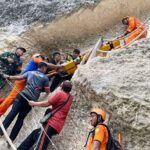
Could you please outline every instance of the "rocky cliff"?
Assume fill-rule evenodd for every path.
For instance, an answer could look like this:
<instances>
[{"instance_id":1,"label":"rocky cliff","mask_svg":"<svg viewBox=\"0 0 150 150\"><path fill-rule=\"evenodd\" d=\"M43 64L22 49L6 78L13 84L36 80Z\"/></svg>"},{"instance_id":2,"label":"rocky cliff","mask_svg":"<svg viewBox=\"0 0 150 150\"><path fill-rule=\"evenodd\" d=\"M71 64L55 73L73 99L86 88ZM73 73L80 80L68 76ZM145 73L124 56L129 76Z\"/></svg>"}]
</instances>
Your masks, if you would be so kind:
<instances>
[{"instance_id":1,"label":"rocky cliff","mask_svg":"<svg viewBox=\"0 0 150 150\"><path fill-rule=\"evenodd\" d=\"M124 150L149 150L150 144L150 92L150 47L150 39L146 39L134 44L127 48L115 50L110 52L107 58L94 57L88 64L79 66L72 80L74 85L73 93L74 97L74 102L67 121L65 127L59 136L53 137L52 140L59 150L83 150L87 135L90 129L89 116L89 112L92 107L100 107L104 109L107 113L108 117L106 123L111 127L115 137L116 137L117 133L122 132L123 136L123 146ZM38 122L40 117L41 119L45 110L36 108L28 117L20 134L15 143L17 145L34 129L39 126ZM48 149L55 150L54 146L50 145Z\"/></svg>"},{"instance_id":2,"label":"rocky cliff","mask_svg":"<svg viewBox=\"0 0 150 150\"><path fill-rule=\"evenodd\" d=\"M128 150L148 150L150 147L150 91L150 44L150 39L147 39L131 46L125 49L117 50L110 52L108 58L103 58L97 57L92 60L87 65L80 66L73 78L74 88L77 101L75 102L74 109L78 115L78 118L75 114L76 121L80 127L77 133L77 137L79 133L79 136L77 142L80 146L75 149L82 149L81 146L84 140L85 130L87 130L88 124L88 120L86 120L85 113L88 117L88 113L91 107L96 106L100 107L106 110L110 118L109 125L113 128L115 133L122 131L123 135L123 141L124 147Z\"/></svg>"},{"instance_id":3,"label":"rocky cliff","mask_svg":"<svg viewBox=\"0 0 150 150\"><path fill-rule=\"evenodd\" d=\"M68 118L66 126L60 135L53 138L53 142L57 146L59 150L84 150L83 146L90 128L88 119L89 111L93 106L99 106L106 110L110 119L109 121L109 126L113 128L115 137L120 130L123 134L123 144L126 150L149 150L150 144L150 110L149 106L150 102L150 96L149 92L150 88L149 78L150 72L150 39L135 44L129 48L110 52L108 58L102 58L96 57L88 64L80 66L73 78L74 88L74 93L75 100L73 104L72 109ZM133 15L138 16L145 11L149 10L150 2L149 0L125 0L103 0L94 7L78 8L84 5L97 2L96 0L90 1L89 0L81 1L75 0L69 1L54 1L47 0L34 2L33 0L21 1L3 0L0 2L1 20L1 26L5 26L11 23L18 23L24 21L23 25L32 23L36 21L45 22L53 20L57 16L66 14L74 10L74 13L68 15L49 23L35 26L17 38L15 37L11 39L7 36L5 38L7 46L14 47L19 45L24 46L29 50L27 54L39 51L39 48L44 49L54 47L65 49L64 47L81 47L77 43L81 43L88 39L88 45L82 45L86 49L95 43L95 40L90 40L91 37L97 38L97 35L105 30L110 29L107 34L107 38L114 37L124 32L119 32L122 27L117 25L114 30L113 25L117 24L125 15ZM14 143L17 147L21 143L26 136L34 129L39 126L39 119L43 117L44 110L36 108L35 111L28 115L27 119L24 124L24 127ZM43 52L47 55L49 49ZM146 17L145 15L142 19L143 22ZM51 145L49 149L54 149ZM61 9L63 5L67 6ZM21 16L17 16L18 13ZM58 11L55 12L56 8Z\"/></svg>"},{"instance_id":4,"label":"rocky cliff","mask_svg":"<svg viewBox=\"0 0 150 150\"><path fill-rule=\"evenodd\" d=\"M34 2L33 0L28 0L24 2L20 2L14 1L9 7L13 7L11 13L7 12L4 16L4 23L8 24L9 20L13 23L14 21L12 16L10 16L13 12L14 19L16 16L16 22L25 24L36 23L40 23L32 26L31 26L29 30L16 38L11 36L12 37L7 36L7 45L12 48L18 45L22 45L28 49L35 50L35 49L47 51L54 48L61 49L80 47L83 45L83 42L91 43L89 39L94 38L101 34L105 35L106 31L111 28L116 24L121 23L121 19L126 16L131 15L138 16L139 18L140 15L149 16L147 12L149 12L150 4L150 0L131 0L114 0L83 0L85 1L77 0L70 0L68 1L64 0L60 1L50 0L52 1L47 0ZM144 22L145 18L142 18L141 22ZM23 10L20 12L19 8ZM21 14L18 16L18 12ZM8 16L10 19L6 19ZM119 33L119 27L117 31ZM47 22L46 24L42 22Z\"/></svg>"}]
</instances>

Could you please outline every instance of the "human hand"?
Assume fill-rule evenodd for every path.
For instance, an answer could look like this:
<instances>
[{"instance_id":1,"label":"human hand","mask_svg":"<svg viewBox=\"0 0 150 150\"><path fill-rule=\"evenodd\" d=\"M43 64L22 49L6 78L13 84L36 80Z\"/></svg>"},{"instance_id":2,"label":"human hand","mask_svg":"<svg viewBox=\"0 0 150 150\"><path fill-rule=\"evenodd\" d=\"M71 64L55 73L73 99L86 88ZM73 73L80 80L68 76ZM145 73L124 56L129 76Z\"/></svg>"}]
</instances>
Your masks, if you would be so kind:
<instances>
[{"instance_id":1,"label":"human hand","mask_svg":"<svg viewBox=\"0 0 150 150\"><path fill-rule=\"evenodd\" d=\"M10 79L10 76L6 74L1 75L4 77L2 78L9 79Z\"/></svg>"},{"instance_id":2,"label":"human hand","mask_svg":"<svg viewBox=\"0 0 150 150\"><path fill-rule=\"evenodd\" d=\"M29 105L33 107L34 106L36 105L36 102L34 101L28 101Z\"/></svg>"},{"instance_id":3,"label":"human hand","mask_svg":"<svg viewBox=\"0 0 150 150\"><path fill-rule=\"evenodd\" d=\"M8 62L10 63L14 63L14 60L11 58L7 58Z\"/></svg>"},{"instance_id":4,"label":"human hand","mask_svg":"<svg viewBox=\"0 0 150 150\"><path fill-rule=\"evenodd\" d=\"M47 76L50 77L54 76L59 73L57 72L50 72L52 73L48 73Z\"/></svg>"},{"instance_id":5,"label":"human hand","mask_svg":"<svg viewBox=\"0 0 150 150\"><path fill-rule=\"evenodd\" d=\"M118 39L118 40L123 38L125 36L120 36L116 38Z\"/></svg>"},{"instance_id":6,"label":"human hand","mask_svg":"<svg viewBox=\"0 0 150 150\"><path fill-rule=\"evenodd\" d=\"M57 69L63 69L65 67L62 65L57 65Z\"/></svg>"}]
</instances>

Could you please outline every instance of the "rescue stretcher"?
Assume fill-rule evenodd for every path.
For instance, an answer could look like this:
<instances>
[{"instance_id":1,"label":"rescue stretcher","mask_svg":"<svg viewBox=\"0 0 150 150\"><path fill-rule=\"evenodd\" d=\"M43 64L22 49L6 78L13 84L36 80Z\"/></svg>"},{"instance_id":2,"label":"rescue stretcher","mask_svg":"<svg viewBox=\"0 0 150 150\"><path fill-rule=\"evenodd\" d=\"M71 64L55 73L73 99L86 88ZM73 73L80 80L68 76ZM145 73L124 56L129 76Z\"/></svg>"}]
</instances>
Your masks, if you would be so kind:
<instances>
[{"instance_id":1,"label":"rescue stretcher","mask_svg":"<svg viewBox=\"0 0 150 150\"><path fill-rule=\"evenodd\" d=\"M142 31L138 36L128 43L126 45L126 40L133 34L135 33L133 31L132 33L128 35L123 37L124 38L116 39L112 40L104 41L102 37L100 37L100 38L93 49L86 54L82 57L82 60L80 64L84 64L90 60L92 58L96 56L106 57L108 52L112 50L114 50L120 48L126 47L133 43L134 41L138 40L141 35L145 32L146 32L147 29L145 28L146 29ZM77 69L77 65L76 65L75 61L70 61L72 62L68 62L64 64L64 69L68 74L69 75L74 74L75 70ZM135 31L136 33L136 30Z\"/></svg>"},{"instance_id":2,"label":"rescue stretcher","mask_svg":"<svg viewBox=\"0 0 150 150\"><path fill-rule=\"evenodd\" d=\"M96 48L96 52L94 49L86 54L82 57L82 61L80 62L83 64L85 64L88 60L89 59L96 55L97 56L106 57L108 51L112 51L110 50L115 49L121 47L122 44L123 46L124 42L123 40L115 40L104 43L103 44L102 39L100 39L96 45L97 45ZM69 75L75 74L74 73L77 68L76 62L75 61L71 61L63 64L64 68L64 71ZM82 63L83 62L84 60L84 63Z\"/></svg>"}]
</instances>

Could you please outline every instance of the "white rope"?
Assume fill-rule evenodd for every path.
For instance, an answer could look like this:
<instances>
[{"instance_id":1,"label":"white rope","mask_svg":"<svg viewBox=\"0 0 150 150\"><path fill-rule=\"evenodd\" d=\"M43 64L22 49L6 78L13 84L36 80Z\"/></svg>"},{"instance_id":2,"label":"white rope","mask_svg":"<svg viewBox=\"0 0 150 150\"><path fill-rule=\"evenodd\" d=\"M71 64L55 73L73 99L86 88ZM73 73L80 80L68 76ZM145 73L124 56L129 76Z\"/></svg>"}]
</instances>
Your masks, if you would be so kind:
<instances>
[{"instance_id":1,"label":"white rope","mask_svg":"<svg viewBox=\"0 0 150 150\"><path fill-rule=\"evenodd\" d=\"M87 62L88 64L90 60L94 57L95 57L97 49L100 47L101 47L102 43L102 37L100 37L94 48L93 48L88 60Z\"/></svg>"},{"instance_id":2,"label":"white rope","mask_svg":"<svg viewBox=\"0 0 150 150\"><path fill-rule=\"evenodd\" d=\"M15 89L15 91L19 94L28 102L30 101L28 100L27 97L24 96L18 89L13 86L12 82L7 79L6 78L7 83L14 89Z\"/></svg>"},{"instance_id":3,"label":"white rope","mask_svg":"<svg viewBox=\"0 0 150 150\"><path fill-rule=\"evenodd\" d=\"M36 143L35 146L34 150L36 150L37 147L39 142L40 142L41 137L43 132L41 131L40 130L40 134Z\"/></svg>"},{"instance_id":4,"label":"white rope","mask_svg":"<svg viewBox=\"0 0 150 150\"><path fill-rule=\"evenodd\" d=\"M53 147L57 150L59 150L51 139L46 132L42 125L40 123L40 126L43 131L49 140L52 144Z\"/></svg>"},{"instance_id":5,"label":"white rope","mask_svg":"<svg viewBox=\"0 0 150 150\"><path fill-rule=\"evenodd\" d=\"M16 148L9 137L9 136L6 131L3 125L1 118L0 119L0 126L3 132L5 137L12 149L13 150L18 150Z\"/></svg>"}]
</instances>

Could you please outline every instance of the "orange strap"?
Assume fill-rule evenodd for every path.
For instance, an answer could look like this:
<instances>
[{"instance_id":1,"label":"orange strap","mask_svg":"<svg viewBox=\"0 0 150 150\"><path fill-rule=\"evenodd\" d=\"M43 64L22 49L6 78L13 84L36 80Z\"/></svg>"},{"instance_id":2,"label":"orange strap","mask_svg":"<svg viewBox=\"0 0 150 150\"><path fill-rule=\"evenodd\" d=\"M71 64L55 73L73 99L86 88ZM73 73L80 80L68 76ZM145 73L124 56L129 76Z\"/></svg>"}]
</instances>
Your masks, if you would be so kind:
<instances>
[{"instance_id":1,"label":"orange strap","mask_svg":"<svg viewBox=\"0 0 150 150\"><path fill-rule=\"evenodd\" d=\"M122 148L123 136L121 132L119 133L118 134L118 141Z\"/></svg>"}]
</instances>

